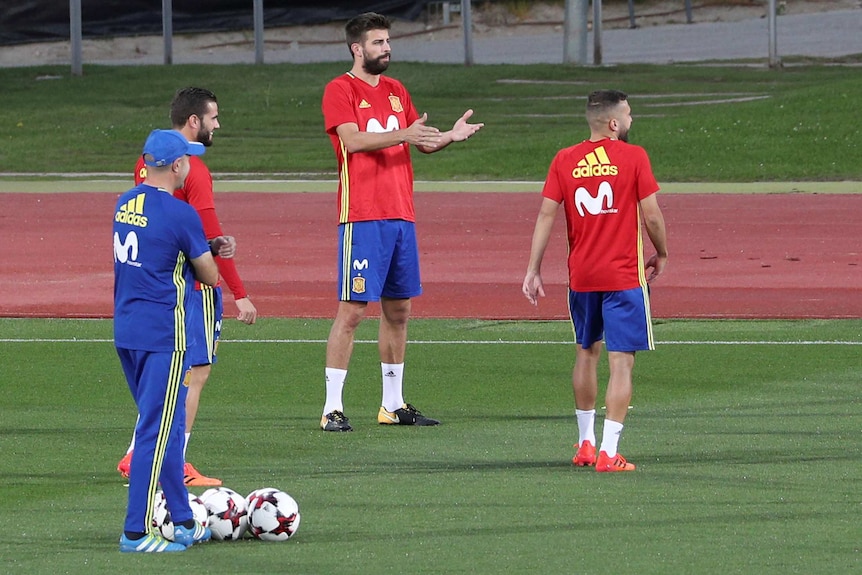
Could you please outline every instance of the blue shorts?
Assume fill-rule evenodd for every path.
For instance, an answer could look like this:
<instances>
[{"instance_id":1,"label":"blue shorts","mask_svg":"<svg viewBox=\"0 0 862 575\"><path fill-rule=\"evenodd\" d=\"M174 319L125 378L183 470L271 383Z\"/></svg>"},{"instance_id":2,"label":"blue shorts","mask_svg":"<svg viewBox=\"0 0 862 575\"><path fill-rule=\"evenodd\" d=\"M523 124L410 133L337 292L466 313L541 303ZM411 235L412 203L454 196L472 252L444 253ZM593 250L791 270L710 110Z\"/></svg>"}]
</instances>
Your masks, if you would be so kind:
<instances>
[{"instance_id":1,"label":"blue shorts","mask_svg":"<svg viewBox=\"0 0 862 575\"><path fill-rule=\"evenodd\" d=\"M419 256L414 223L401 220L380 220L339 224L339 265L338 280L340 301L359 301L368 302L379 301L381 297L397 299L412 298L422 293L419 269Z\"/></svg>"},{"instance_id":2,"label":"blue shorts","mask_svg":"<svg viewBox=\"0 0 862 575\"><path fill-rule=\"evenodd\" d=\"M192 366L207 365L217 363L217 349L220 336L223 312L222 291L221 287L212 287L197 283L192 293L192 305L202 312L189 328L190 332L187 336L188 344L186 354L186 361Z\"/></svg>"},{"instance_id":3,"label":"blue shorts","mask_svg":"<svg viewBox=\"0 0 862 575\"><path fill-rule=\"evenodd\" d=\"M603 292L581 292L569 291L569 302L570 316L575 330L576 342L584 348L588 348L604 338L607 351L632 352L655 349L651 323L648 288L638 287L630 290Z\"/></svg>"}]
</instances>

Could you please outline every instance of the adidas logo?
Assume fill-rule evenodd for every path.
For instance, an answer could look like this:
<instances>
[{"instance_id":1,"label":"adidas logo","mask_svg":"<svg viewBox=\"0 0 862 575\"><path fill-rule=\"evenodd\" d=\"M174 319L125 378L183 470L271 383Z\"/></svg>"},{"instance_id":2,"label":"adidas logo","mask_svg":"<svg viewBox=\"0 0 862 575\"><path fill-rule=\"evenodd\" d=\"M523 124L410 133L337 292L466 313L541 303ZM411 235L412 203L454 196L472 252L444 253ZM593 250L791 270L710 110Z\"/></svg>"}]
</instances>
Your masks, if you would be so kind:
<instances>
[{"instance_id":1,"label":"adidas logo","mask_svg":"<svg viewBox=\"0 0 862 575\"><path fill-rule=\"evenodd\" d=\"M396 375L394 371L392 370L390 370L385 373L384 372L384 377L395 377Z\"/></svg>"},{"instance_id":2,"label":"adidas logo","mask_svg":"<svg viewBox=\"0 0 862 575\"><path fill-rule=\"evenodd\" d=\"M147 217L143 215L144 207L145 194L141 193L121 206L115 216L115 221L119 223L123 223L139 227L146 227L148 222Z\"/></svg>"},{"instance_id":3,"label":"adidas logo","mask_svg":"<svg viewBox=\"0 0 862 575\"><path fill-rule=\"evenodd\" d=\"M362 99L358 106L360 109L364 109L371 108L371 104L366 101L368 100Z\"/></svg>"},{"instance_id":4,"label":"adidas logo","mask_svg":"<svg viewBox=\"0 0 862 575\"><path fill-rule=\"evenodd\" d=\"M612 165L602 145L590 153L585 156L582 160L578 162L578 166L573 170L572 175L575 179L597 176L616 176L618 173L618 166Z\"/></svg>"}]
</instances>

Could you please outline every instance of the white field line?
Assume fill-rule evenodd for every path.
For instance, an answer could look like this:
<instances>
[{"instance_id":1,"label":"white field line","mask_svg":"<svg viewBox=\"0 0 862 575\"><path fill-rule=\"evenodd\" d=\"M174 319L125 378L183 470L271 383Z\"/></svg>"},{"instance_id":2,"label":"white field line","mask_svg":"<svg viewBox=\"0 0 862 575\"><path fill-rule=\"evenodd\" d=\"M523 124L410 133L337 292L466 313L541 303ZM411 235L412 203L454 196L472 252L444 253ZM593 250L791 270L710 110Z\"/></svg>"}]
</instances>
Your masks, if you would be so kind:
<instances>
[{"instance_id":1,"label":"white field line","mask_svg":"<svg viewBox=\"0 0 862 575\"><path fill-rule=\"evenodd\" d=\"M698 341L670 340L656 342L656 346L671 345L744 345L748 346L755 345L785 346L790 345L836 345L857 346L862 345L862 341L844 340L807 340L785 341L726 341L720 340ZM559 341L497 340L411 340L407 343L414 345L566 345L573 345L573 340ZM113 343L113 339L61 338L0 338L0 343ZM326 344L326 339L222 339L221 343L235 343L252 344L256 343L301 344ZM376 344L377 340L355 340L356 344Z\"/></svg>"}]
</instances>

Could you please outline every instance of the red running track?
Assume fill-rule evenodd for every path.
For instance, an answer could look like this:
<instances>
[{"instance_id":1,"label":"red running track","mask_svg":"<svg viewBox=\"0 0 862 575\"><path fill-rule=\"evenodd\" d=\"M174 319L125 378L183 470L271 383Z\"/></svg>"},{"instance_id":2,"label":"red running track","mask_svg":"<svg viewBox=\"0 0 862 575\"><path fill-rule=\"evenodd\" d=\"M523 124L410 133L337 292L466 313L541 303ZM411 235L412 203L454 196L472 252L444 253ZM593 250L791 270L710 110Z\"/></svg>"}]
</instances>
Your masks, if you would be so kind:
<instances>
[{"instance_id":1,"label":"red running track","mask_svg":"<svg viewBox=\"0 0 862 575\"><path fill-rule=\"evenodd\" d=\"M835 318L862 317L862 195L784 194L661 194L660 199L668 226L670 257L667 271L652 287L654 318ZM567 318L564 226L561 212L543 270L548 296L534 309L519 292L527 262L531 233L540 202L539 193L458 193L426 192L415 195L425 294L414 301L414 317L505 319L556 319ZM110 317L112 313L112 248L111 217L117 195L107 193L28 194L0 193L0 223L4 252L0 262L0 317ZM336 217L334 193L219 193L217 203L225 232L238 237L237 265L255 304L264 317L332 317L336 306ZM226 294L226 316L235 312L230 295Z\"/></svg>"}]
</instances>

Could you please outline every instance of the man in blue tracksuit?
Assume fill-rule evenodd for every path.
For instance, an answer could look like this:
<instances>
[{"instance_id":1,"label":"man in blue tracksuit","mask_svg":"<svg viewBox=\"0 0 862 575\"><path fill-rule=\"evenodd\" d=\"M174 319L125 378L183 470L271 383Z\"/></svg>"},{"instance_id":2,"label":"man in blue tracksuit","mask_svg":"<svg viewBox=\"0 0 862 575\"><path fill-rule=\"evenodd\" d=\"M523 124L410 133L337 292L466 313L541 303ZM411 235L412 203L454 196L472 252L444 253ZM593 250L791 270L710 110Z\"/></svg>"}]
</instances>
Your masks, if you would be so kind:
<instances>
[{"instance_id":1,"label":"man in blue tracksuit","mask_svg":"<svg viewBox=\"0 0 862 575\"><path fill-rule=\"evenodd\" d=\"M113 225L114 265L114 339L120 362L140 416L136 429L136 446L131 466L127 512L119 550L123 552L151 552L182 551L193 544L210 539L210 530L193 519L183 478L184 408L190 366L185 356L187 348L194 343L188 326L201 321L198 308L189 304L195 280L208 285L217 284L218 270L212 254L231 258L236 247L232 238L220 237L207 242L199 216L191 206L173 197L171 192L182 186L189 170L189 155L203 155L205 148L202 144L188 142L180 132L169 130L154 130L142 148L149 175L143 183L120 196L116 206ZM169 541L152 531L153 501L160 484L165 494L175 527L174 542Z\"/></svg>"}]
</instances>

